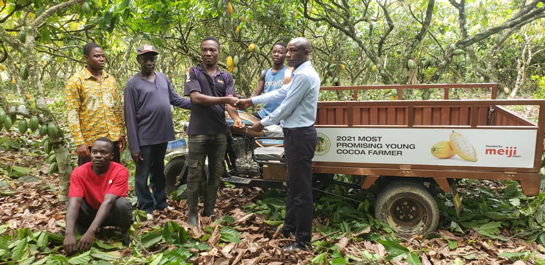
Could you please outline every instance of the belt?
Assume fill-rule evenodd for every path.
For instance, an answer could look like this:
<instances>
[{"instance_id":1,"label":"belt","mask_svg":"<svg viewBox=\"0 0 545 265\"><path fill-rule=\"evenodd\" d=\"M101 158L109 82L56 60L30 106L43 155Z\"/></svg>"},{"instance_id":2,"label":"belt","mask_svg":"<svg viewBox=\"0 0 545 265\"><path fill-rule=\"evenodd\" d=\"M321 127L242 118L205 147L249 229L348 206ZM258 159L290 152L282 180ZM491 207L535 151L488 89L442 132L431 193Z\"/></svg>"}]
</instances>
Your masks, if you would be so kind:
<instances>
[{"instance_id":1,"label":"belt","mask_svg":"<svg viewBox=\"0 0 545 265\"><path fill-rule=\"evenodd\" d=\"M287 128L283 128L283 130L292 131L302 130L309 129L315 127L312 125L310 126L303 127Z\"/></svg>"}]
</instances>

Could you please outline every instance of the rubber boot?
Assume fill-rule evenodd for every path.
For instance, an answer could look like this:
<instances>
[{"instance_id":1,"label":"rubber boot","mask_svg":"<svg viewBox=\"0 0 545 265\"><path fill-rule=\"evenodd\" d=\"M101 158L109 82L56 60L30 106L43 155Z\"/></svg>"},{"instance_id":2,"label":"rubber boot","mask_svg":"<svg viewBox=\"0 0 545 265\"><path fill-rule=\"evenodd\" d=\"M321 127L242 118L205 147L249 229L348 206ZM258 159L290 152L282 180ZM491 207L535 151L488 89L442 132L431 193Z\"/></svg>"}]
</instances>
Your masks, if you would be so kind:
<instances>
[{"instance_id":1,"label":"rubber boot","mask_svg":"<svg viewBox=\"0 0 545 265\"><path fill-rule=\"evenodd\" d=\"M191 190L193 191L190 191L189 186L186 192L187 196L188 214L188 219L187 223L192 226L198 227L198 207L199 189L197 188Z\"/></svg>"},{"instance_id":2,"label":"rubber boot","mask_svg":"<svg viewBox=\"0 0 545 265\"><path fill-rule=\"evenodd\" d=\"M216 214L214 211L217 196L218 186L216 185L206 185L204 188L204 205L203 216L216 216Z\"/></svg>"}]
</instances>

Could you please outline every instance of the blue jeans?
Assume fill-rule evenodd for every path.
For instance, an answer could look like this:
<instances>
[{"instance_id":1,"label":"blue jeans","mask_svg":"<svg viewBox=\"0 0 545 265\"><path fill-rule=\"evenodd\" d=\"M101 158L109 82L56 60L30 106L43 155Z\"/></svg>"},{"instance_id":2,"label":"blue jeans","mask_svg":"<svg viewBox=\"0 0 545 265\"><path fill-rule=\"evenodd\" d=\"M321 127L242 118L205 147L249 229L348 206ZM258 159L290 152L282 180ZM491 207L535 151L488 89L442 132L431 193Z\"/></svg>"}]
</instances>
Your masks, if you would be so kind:
<instances>
[{"instance_id":1,"label":"blue jeans","mask_svg":"<svg viewBox=\"0 0 545 265\"><path fill-rule=\"evenodd\" d=\"M135 190L138 201L138 208L151 214L154 209L158 209L162 210L168 206L166 200L166 182L164 174L164 159L166 151L167 143L158 144L140 147L141 151L140 152L143 160L136 164L135 181ZM152 192L151 194L148 184L148 177Z\"/></svg>"},{"instance_id":2,"label":"blue jeans","mask_svg":"<svg viewBox=\"0 0 545 265\"><path fill-rule=\"evenodd\" d=\"M223 164L224 160L227 143L228 134L215 134L213 135L190 135L188 141L189 152L186 162L188 169L187 190L190 191L197 192L202 178L203 178L202 174L207 156L208 158L208 169L209 175L205 185L212 186L218 186L223 173L224 168Z\"/></svg>"}]
</instances>

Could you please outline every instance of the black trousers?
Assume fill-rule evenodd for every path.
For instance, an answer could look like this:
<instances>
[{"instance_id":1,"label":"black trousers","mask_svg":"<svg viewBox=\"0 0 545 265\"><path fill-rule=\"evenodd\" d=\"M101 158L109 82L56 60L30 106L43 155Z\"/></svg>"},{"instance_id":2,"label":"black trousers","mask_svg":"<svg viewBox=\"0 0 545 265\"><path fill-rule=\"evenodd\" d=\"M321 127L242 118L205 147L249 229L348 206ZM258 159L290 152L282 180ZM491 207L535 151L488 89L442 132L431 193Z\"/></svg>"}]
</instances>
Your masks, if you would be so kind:
<instances>
[{"instance_id":1,"label":"black trousers","mask_svg":"<svg viewBox=\"0 0 545 265\"><path fill-rule=\"evenodd\" d=\"M288 128L283 128L285 155L288 172L287 175L287 186L288 194L286 208L286 213L283 230L284 233L293 233L297 241L304 242L310 242L312 234L313 206L312 191L312 161L317 143L317 133L314 126L297 128L292 129Z\"/></svg>"},{"instance_id":2,"label":"black trousers","mask_svg":"<svg viewBox=\"0 0 545 265\"><path fill-rule=\"evenodd\" d=\"M119 141L113 142L114 144L114 156L112 160L113 161L119 163L120 163L120 154ZM91 161L91 157L84 157L78 156L78 166L80 166L86 163ZM90 153L92 148L90 145L89 147L89 151Z\"/></svg>"},{"instance_id":3,"label":"black trousers","mask_svg":"<svg viewBox=\"0 0 545 265\"><path fill-rule=\"evenodd\" d=\"M166 181L164 173L164 161L167 145L169 143L161 143L159 144L144 146L140 146L140 151L143 161L141 161L136 165L135 176L135 192L137 196L139 209L151 214L155 208L161 210L167 208ZM150 193L150 186L152 191Z\"/></svg>"},{"instance_id":4,"label":"black trousers","mask_svg":"<svg viewBox=\"0 0 545 265\"><path fill-rule=\"evenodd\" d=\"M133 222L132 215L132 204L128 199L123 197L119 197L110 209L110 211L101 225L102 226L113 226L121 228L122 232L126 232L130 226ZM85 199L82 199L80 206L78 218L76 224L76 228L78 232L82 235L84 234L92 223L95 218L98 211L91 207L86 203Z\"/></svg>"}]
</instances>

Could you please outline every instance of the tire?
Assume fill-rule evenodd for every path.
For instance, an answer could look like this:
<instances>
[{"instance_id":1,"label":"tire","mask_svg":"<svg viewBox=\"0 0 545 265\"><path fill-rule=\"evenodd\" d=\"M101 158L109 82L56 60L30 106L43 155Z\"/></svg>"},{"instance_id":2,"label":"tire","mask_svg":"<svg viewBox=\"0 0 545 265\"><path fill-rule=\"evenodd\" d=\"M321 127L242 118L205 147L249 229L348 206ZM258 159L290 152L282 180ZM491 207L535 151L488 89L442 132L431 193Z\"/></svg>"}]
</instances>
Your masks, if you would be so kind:
<instances>
[{"instance_id":1,"label":"tire","mask_svg":"<svg viewBox=\"0 0 545 265\"><path fill-rule=\"evenodd\" d=\"M431 194L425 186L420 183L407 181L399 181L392 183L379 193L375 206L375 218L384 222L397 232L398 236L408 238L417 235L421 235L425 236L429 233L434 232L438 225L439 221L439 210L436 202Z\"/></svg>"},{"instance_id":2,"label":"tire","mask_svg":"<svg viewBox=\"0 0 545 265\"><path fill-rule=\"evenodd\" d=\"M172 192L177 190L179 186L184 184L187 182L188 170L187 166L184 171L185 162L185 156L179 156L170 160L165 167L164 173L166 180L166 189L168 194L171 194Z\"/></svg>"}]
</instances>

